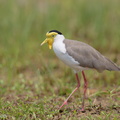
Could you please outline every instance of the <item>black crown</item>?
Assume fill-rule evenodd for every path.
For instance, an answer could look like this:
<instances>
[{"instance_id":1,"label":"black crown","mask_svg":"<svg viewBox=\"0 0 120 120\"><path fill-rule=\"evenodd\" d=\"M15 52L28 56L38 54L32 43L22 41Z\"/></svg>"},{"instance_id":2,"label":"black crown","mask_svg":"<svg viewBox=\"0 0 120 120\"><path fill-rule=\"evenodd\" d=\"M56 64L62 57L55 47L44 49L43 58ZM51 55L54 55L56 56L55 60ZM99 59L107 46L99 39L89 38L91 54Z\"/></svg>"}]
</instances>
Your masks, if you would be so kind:
<instances>
[{"instance_id":1,"label":"black crown","mask_svg":"<svg viewBox=\"0 0 120 120\"><path fill-rule=\"evenodd\" d=\"M52 30L50 31L49 32L49 33L54 32L58 33L58 34L62 35L62 33L57 30Z\"/></svg>"}]
</instances>

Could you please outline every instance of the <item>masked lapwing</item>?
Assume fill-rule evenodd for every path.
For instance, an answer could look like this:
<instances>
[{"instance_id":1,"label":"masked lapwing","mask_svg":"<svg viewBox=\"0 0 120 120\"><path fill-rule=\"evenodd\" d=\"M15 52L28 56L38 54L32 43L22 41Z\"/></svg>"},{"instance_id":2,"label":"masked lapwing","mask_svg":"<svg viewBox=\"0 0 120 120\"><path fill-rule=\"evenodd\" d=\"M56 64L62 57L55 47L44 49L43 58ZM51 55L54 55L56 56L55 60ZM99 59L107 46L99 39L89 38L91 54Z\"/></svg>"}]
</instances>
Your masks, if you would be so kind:
<instances>
[{"instance_id":1,"label":"masked lapwing","mask_svg":"<svg viewBox=\"0 0 120 120\"><path fill-rule=\"evenodd\" d=\"M79 41L67 39L65 39L64 35L60 32L56 30L52 30L46 33L46 39L40 44L43 45L44 43L48 43L48 46L50 50L53 46L53 49L57 57L67 65L72 68L75 74L77 82L77 86L72 92L69 96L60 107L60 109L66 104L68 100L72 95L80 86L80 80L78 76L78 74L79 70L82 74L84 81L84 91L83 98L82 107L81 111L84 111L84 101L86 96L86 92L88 84L87 80L85 76L84 70L93 69L97 70L97 71L101 72L105 70L112 71L120 71L120 67L119 67L114 63L110 60L104 56L95 49L89 45L85 43Z\"/></svg>"}]
</instances>

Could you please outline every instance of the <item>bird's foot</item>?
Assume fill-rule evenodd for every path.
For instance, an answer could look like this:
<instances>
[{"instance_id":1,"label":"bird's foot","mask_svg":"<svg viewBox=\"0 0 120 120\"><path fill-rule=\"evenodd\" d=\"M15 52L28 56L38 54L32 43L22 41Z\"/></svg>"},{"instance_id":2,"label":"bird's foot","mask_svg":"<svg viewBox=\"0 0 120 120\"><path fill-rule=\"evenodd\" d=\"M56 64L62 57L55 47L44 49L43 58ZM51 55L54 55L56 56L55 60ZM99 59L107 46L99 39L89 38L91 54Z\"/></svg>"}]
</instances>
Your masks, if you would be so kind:
<instances>
[{"instance_id":1,"label":"bird's foot","mask_svg":"<svg viewBox=\"0 0 120 120\"><path fill-rule=\"evenodd\" d=\"M83 106L82 108L77 111L79 111L83 113L85 112L85 110Z\"/></svg>"},{"instance_id":2,"label":"bird's foot","mask_svg":"<svg viewBox=\"0 0 120 120\"><path fill-rule=\"evenodd\" d=\"M67 104L67 101L63 101L65 102L58 108L60 109L65 105Z\"/></svg>"}]
</instances>

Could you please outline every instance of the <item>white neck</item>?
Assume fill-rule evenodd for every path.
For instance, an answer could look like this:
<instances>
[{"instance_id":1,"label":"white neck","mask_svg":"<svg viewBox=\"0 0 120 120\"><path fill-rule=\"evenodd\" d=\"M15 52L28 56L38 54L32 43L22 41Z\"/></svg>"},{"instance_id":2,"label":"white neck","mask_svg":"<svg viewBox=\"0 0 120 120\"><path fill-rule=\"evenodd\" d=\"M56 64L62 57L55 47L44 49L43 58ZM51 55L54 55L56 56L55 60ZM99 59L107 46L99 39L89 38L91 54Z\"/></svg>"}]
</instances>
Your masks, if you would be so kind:
<instances>
[{"instance_id":1,"label":"white neck","mask_svg":"<svg viewBox=\"0 0 120 120\"><path fill-rule=\"evenodd\" d=\"M53 45L53 49L57 56L57 53L55 52L65 53L66 52L65 45L63 42L65 38L63 35L58 35L60 34L56 35L56 37L54 39Z\"/></svg>"},{"instance_id":2,"label":"white neck","mask_svg":"<svg viewBox=\"0 0 120 120\"><path fill-rule=\"evenodd\" d=\"M62 41L66 38L62 35L58 35L60 34L56 35L55 39L54 37L54 42L58 42L59 41L64 42Z\"/></svg>"}]
</instances>

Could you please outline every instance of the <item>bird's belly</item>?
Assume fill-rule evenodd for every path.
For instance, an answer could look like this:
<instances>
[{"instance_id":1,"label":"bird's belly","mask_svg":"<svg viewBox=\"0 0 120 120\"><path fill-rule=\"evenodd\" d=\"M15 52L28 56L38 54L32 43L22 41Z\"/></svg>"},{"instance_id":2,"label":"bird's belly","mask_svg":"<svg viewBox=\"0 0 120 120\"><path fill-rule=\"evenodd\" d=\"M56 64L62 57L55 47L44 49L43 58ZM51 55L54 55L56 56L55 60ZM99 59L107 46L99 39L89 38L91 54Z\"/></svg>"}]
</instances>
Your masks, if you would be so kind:
<instances>
[{"instance_id":1,"label":"bird's belly","mask_svg":"<svg viewBox=\"0 0 120 120\"><path fill-rule=\"evenodd\" d=\"M66 52L65 45L62 43L54 43L53 45L53 49L57 57L67 65L70 67L76 72L88 69L89 68L85 68L79 65L81 64L77 61L71 56Z\"/></svg>"},{"instance_id":2,"label":"bird's belly","mask_svg":"<svg viewBox=\"0 0 120 120\"><path fill-rule=\"evenodd\" d=\"M66 53L55 52L57 57L61 60L66 64L70 66L70 67L74 66L78 66L80 64L78 62L73 59L75 58L73 58Z\"/></svg>"},{"instance_id":3,"label":"bird's belly","mask_svg":"<svg viewBox=\"0 0 120 120\"><path fill-rule=\"evenodd\" d=\"M58 50L54 49L54 51L57 57L67 65L72 68L75 72L81 71L87 69L82 67L81 67L79 62L78 61L74 61L76 60L72 57L66 52L64 53Z\"/></svg>"}]
</instances>

